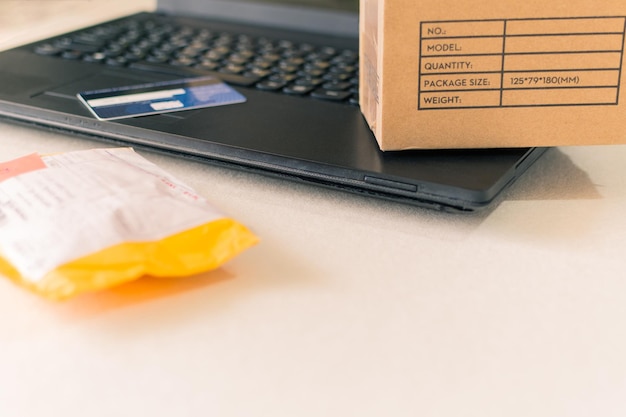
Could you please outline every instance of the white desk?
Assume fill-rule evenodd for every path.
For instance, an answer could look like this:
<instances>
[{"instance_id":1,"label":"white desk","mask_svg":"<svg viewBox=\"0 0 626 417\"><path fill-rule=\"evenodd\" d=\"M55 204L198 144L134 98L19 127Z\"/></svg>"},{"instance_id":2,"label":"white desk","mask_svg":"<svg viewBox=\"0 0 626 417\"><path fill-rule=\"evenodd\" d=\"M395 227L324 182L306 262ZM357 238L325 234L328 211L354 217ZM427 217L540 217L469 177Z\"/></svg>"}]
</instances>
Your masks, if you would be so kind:
<instances>
[{"instance_id":1,"label":"white desk","mask_svg":"<svg viewBox=\"0 0 626 417\"><path fill-rule=\"evenodd\" d=\"M626 407L626 146L559 148L550 151L488 211L473 215L450 215L147 153L146 157L186 181L217 206L254 230L263 241L219 270L191 279L172 281L146 280L58 304L41 299L0 279L0 417L120 417L124 416L307 417L471 417L624 417ZM0 4L0 46L5 47L152 5L150 1L3 0ZM106 146L101 143L0 122L0 161L33 152L55 152Z\"/></svg>"}]
</instances>

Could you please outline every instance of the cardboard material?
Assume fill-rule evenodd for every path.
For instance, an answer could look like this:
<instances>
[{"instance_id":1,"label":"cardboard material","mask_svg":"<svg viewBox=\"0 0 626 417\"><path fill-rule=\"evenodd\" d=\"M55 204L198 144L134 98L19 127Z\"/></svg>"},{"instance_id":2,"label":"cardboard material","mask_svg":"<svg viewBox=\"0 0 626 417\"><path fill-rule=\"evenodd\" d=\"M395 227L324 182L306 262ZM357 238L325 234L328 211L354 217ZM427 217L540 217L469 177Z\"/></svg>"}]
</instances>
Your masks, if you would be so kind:
<instances>
[{"instance_id":1,"label":"cardboard material","mask_svg":"<svg viewBox=\"0 0 626 417\"><path fill-rule=\"evenodd\" d=\"M622 88L626 23L626 0L610 0L599 2L582 1L528 0L522 3L505 0L481 0L472 2L431 0L361 0L361 76L360 99L362 111L383 150L546 146L626 143L626 88Z\"/></svg>"}]
</instances>

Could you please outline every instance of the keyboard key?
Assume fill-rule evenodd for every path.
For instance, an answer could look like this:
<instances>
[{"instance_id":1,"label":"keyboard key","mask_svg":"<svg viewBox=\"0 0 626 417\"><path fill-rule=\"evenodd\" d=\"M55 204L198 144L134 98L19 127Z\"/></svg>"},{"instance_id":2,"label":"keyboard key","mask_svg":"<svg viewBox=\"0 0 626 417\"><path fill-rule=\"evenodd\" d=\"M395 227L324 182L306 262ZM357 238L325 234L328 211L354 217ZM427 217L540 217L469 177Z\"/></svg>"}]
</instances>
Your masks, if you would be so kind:
<instances>
[{"instance_id":1,"label":"keyboard key","mask_svg":"<svg viewBox=\"0 0 626 417\"><path fill-rule=\"evenodd\" d=\"M196 64L197 62L195 59L187 57L180 57L180 58L173 60L170 61L171 64L177 66L187 66L185 67L191 66Z\"/></svg>"},{"instance_id":2,"label":"keyboard key","mask_svg":"<svg viewBox=\"0 0 626 417\"><path fill-rule=\"evenodd\" d=\"M286 74L280 73L276 73L269 76L268 80L273 81L285 83L288 83L296 79L296 75L292 74L284 73Z\"/></svg>"},{"instance_id":3,"label":"keyboard key","mask_svg":"<svg viewBox=\"0 0 626 417\"><path fill-rule=\"evenodd\" d=\"M76 60L81 59L83 54L81 51L75 50L66 50L61 54L62 58L72 60Z\"/></svg>"},{"instance_id":4,"label":"keyboard key","mask_svg":"<svg viewBox=\"0 0 626 417\"><path fill-rule=\"evenodd\" d=\"M328 83L324 83L321 87L326 90L333 91L344 91L352 87L352 84L348 82L326 82Z\"/></svg>"},{"instance_id":5,"label":"keyboard key","mask_svg":"<svg viewBox=\"0 0 626 417\"><path fill-rule=\"evenodd\" d=\"M220 64L216 63L217 62L206 60L208 61L203 61L193 67L203 70L212 71L213 71L217 70L220 66Z\"/></svg>"},{"instance_id":6,"label":"keyboard key","mask_svg":"<svg viewBox=\"0 0 626 417\"><path fill-rule=\"evenodd\" d=\"M305 95L309 93L313 90L314 86L296 85L290 85L292 86L285 87L282 91L287 94L294 95Z\"/></svg>"},{"instance_id":7,"label":"keyboard key","mask_svg":"<svg viewBox=\"0 0 626 417\"><path fill-rule=\"evenodd\" d=\"M321 88L316 90L311 93L311 97L324 100L335 101L343 101L347 99L352 95L350 92L342 91L329 90Z\"/></svg>"},{"instance_id":8,"label":"keyboard key","mask_svg":"<svg viewBox=\"0 0 626 417\"><path fill-rule=\"evenodd\" d=\"M276 91L280 90L284 88L286 84L285 82L266 80L265 80L256 84L256 88L266 91Z\"/></svg>"},{"instance_id":9,"label":"keyboard key","mask_svg":"<svg viewBox=\"0 0 626 417\"><path fill-rule=\"evenodd\" d=\"M227 63L224 67L217 71L221 72L219 73L236 74L240 74L244 72L246 68L244 66L230 63Z\"/></svg>"},{"instance_id":10,"label":"keyboard key","mask_svg":"<svg viewBox=\"0 0 626 417\"><path fill-rule=\"evenodd\" d=\"M328 72L323 76L324 80L337 83L344 82L349 79L352 78L352 74L348 73L334 73Z\"/></svg>"},{"instance_id":11,"label":"keyboard key","mask_svg":"<svg viewBox=\"0 0 626 417\"><path fill-rule=\"evenodd\" d=\"M107 56L107 55L101 52L96 52L96 53L83 56L83 60L94 63L104 63L108 57Z\"/></svg>"},{"instance_id":12,"label":"keyboard key","mask_svg":"<svg viewBox=\"0 0 626 417\"><path fill-rule=\"evenodd\" d=\"M301 77L296 79L294 82L295 85L305 86L316 87L323 83L324 81L320 78L301 76Z\"/></svg>"},{"instance_id":13,"label":"keyboard key","mask_svg":"<svg viewBox=\"0 0 626 417\"><path fill-rule=\"evenodd\" d=\"M53 45L49 43L44 43L46 44L39 45L35 47L35 53L40 55L51 56L56 55L62 52L63 50L64 49Z\"/></svg>"},{"instance_id":14,"label":"keyboard key","mask_svg":"<svg viewBox=\"0 0 626 417\"><path fill-rule=\"evenodd\" d=\"M253 77L264 78L270 75L271 71L264 69L257 68L253 67L248 68L250 69L243 75Z\"/></svg>"},{"instance_id":15,"label":"keyboard key","mask_svg":"<svg viewBox=\"0 0 626 417\"><path fill-rule=\"evenodd\" d=\"M106 64L110 66L118 67L122 67L128 65L129 63L128 59L127 59L123 56L117 56L119 57L110 58L105 61Z\"/></svg>"}]
</instances>

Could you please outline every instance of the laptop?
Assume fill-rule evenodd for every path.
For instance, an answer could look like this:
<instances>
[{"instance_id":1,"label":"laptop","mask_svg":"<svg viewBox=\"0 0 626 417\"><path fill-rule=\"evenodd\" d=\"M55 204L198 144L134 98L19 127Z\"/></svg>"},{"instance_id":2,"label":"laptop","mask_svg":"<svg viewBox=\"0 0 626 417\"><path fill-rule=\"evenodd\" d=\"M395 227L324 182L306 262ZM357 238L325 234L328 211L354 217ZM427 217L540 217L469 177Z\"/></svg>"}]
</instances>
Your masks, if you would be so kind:
<instances>
[{"instance_id":1,"label":"laptop","mask_svg":"<svg viewBox=\"0 0 626 417\"><path fill-rule=\"evenodd\" d=\"M541 148L407 151L381 152L358 107L358 0L159 0L155 12L141 13L0 52L0 117L41 127L59 129L127 146L161 152L223 166L305 182L389 200L446 211L471 212L488 206L545 151ZM148 104L154 108L143 113L121 106L127 117L99 117L87 103L105 104L126 91L137 101L162 99L162 92L188 92L197 82L220 86L233 93L211 106L189 107L177 100Z\"/></svg>"}]
</instances>

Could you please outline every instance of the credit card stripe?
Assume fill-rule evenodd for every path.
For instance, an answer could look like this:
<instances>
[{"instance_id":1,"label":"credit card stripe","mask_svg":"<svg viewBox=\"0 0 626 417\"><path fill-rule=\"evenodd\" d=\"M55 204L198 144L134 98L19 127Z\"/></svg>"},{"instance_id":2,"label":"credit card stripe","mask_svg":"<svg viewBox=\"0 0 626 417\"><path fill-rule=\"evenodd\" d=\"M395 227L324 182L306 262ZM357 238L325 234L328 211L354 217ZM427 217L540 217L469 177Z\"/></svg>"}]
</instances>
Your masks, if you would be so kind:
<instances>
[{"instance_id":1,"label":"credit card stripe","mask_svg":"<svg viewBox=\"0 0 626 417\"><path fill-rule=\"evenodd\" d=\"M167 98L170 98L176 95L182 95L186 93L185 89L180 88L168 90L151 92L131 94L87 100L87 102L90 106L95 108L100 107L123 104L139 102L149 100L155 100Z\"/></svg>"}]
</instances>

